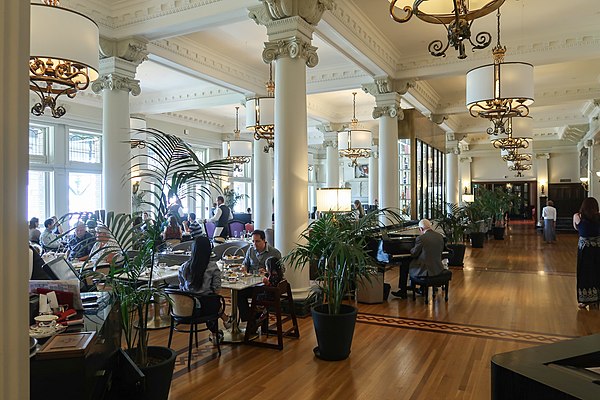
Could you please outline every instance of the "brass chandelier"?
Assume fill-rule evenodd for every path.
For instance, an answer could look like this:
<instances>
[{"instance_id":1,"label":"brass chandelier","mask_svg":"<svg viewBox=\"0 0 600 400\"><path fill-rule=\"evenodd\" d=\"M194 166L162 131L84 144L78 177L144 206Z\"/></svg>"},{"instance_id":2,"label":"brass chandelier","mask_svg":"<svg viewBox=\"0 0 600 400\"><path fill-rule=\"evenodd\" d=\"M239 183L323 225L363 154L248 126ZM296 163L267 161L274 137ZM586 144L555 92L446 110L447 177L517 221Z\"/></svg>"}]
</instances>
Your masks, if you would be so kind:
<instances>
[{"instance_id":1,"label":"brass chandelier","mask_svg":"<svg viewBox=\"0 0 600 400\"><path fill-rule=\"evenodd\" d=\"M66 112L64 106L57 104L57 100L60 96L65 95L70 98L74 98L78 90L84 90L89 86L90 82L98 78L99 52L99 32L98 27L94 21L80 13L60 7L58 0L44 0L42 4L31 4L30 39L30 55L29 68L30 90L38 95L39 101L31 109L32 114L38 116L43 115L46 108L50 109L54 118L61 118Z\"/></svg>"},{"instance_id":2,"label":"brass chandelier","mask_svg":"<svg viewBox=\"0 0 600 400\"><path fill-rule=\"evenodd\" d=\"M225 141L222 145L223 157L232 164L234 165L234 170L239 171L242 169L241 165L250 162L252 151L252 143L248 141L240 140L239 117L239 107L235 107L236 113L236 123L234 131L234 140Z\"/></svg>"},{"instance_id":3,"label":"brass chandelier","mask_svg":"<svg viewBox=\"0 0 600 400\"><path fill-rule=\"evenodd\" d=\"M466 104L471 116L489 119L493 126L487 129L487 134L510 134L510 128L506 125L509 120L516 117L527 117L529 113L529 107L534 101L533 90L533 66L527 63L517 62L503 62L507 47L500 45L500 10L497 12L497 44L492 51L494 64L484 65L471 70L466 75Z\"/></svg>"},{"instance_id":4,"label":"brass chandelier","mask_svg":"<svg viewBox=\"0 0 600 400\"><path fill-rule=\"evenodd\" d=\"M519 149L501 149L501 157L504 161L517 162L528 162L532 160L532 155L530 154L520 154L518 150Z\"/></svg>"},{"instance_id":5,"label":"brass chandelier","mask_svg":"<svg viewBox=\"0 0 600 400\"><path fill-rule=\"evenodd\" d=\"M447 31L447 41L445 45L441 40L434 40L429 44L428 49L431 55L445 57L447 49L451 46L459 52L458 59L466 59L464 40L468 41L474 50L488 47L492 39L490 32L478 32L473 43L471 36L471 26L474 20L489 14L499 8L506 0L496 0L482 1L485 3L471 8L470 0L415 0L412 6L408 5L402 6L397 4L399 0L390 0L390 15L394 21L401 23L408 22L413 15L425 22L444 25ZM402 8L407 15L399 18L395 13L395 8ZM411 3L404 0L402 3Z\"/></svg>"},{"instance_id":6,"label":"brass chandelier","mask_svg":"<svg viewBox=\"0 0 600 400\"><path fill-rule=\"evenodd\" d=\"M491 141L494 148L504 150L514 151L520 149L525 149L529 147L533 138L525 136L531 133L532 129L531 126L532 118L516 118L509 118L505 125L505 132L506 137L500 137ZM498 136L498 134L492 134L495 136L489 136L494 138Z\"/></svg>"},{"instance_id":7,"label":"brass chandelier","mask_svg":"<svg viewBox=\"0 0 600 400\"><path fill-rule=\"evenodd\" d=\"M371 153L371 130L358 129L358 120L356 117L356 96L357 92L353 92L353 116L349 128L344 131L338 132L338 147L340 156L349 158L352 162L348 166L358 166L357 159L369 157Z\"/></svg>"},{"instance_id":8,"label":"brass chandelier","mask_svg":"<svg viewBox=\"0 0 600 400\"><path fill-rule=\"evenodd\" d=\"M508 169L512 171L516 171L515 177L523 177L523 171L531 170L532 169L532 165L530 164L526 164L522 162L518 161L514 161L516 162L508 162Z\"/></svg>"},{"instance_id":9,"label":"brass chandelier","mask_svg":"<svg viewBox=\"0 0 600 400\"><path fill-rule=\"evenodd\" d=\"M272 76L272 62L269 65L269 79L266 83L267 96L257 96L246 100L246 128L252 132L255 140L265 139L267 143L263 150L265 153L269 153L269 149L274 148L274 116L275 100L274 95L275 85Z\"/></svg>"}]
</instances>

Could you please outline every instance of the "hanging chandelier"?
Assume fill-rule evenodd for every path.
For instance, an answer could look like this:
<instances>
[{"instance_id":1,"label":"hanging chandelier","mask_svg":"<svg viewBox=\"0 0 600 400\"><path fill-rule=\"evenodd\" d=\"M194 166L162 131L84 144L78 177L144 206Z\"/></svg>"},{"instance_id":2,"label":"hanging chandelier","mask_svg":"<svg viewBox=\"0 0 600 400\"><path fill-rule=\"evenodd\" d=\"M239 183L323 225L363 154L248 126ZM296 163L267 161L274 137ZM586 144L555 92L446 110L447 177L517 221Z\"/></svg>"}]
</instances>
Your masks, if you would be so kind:
<instances>
[{"instance_id":1,"label":"hanging chandelier","mask_svg":"<svg viewBox=\"0 0 600 400\"><path fill-rule=\"evenodd\" d=\"M269 79L266 83L267 96L257 96L246 100L246 128L252 132L255 140L265 139L267 143L263 150L267 154L270 148L274 148L274 116L275 100L274 95L275 85L272 78L272 63L269 64Z\"/></svg>"},{"instance_id":2,"label":"hanging chandelier","mask_svg":"<svg viewBox=\"0 0 600 400\"><path fill-rule=\"evenodd\" d=\"M240 140L239 119L239 107L235 107L236 111L236 123L234 131L234 138L235 139L223 142L222 146L223 158L233 164L235 171L242 171L242 164L249 163L252 155L252 142L248 141Z\"/></svg>"},{"instance_id":3,"label":"hanging chandelier","mask_svg":"<svg viewBox=\"0 0 600 400\"><path fill-rule=\"evenodd\" d=\"M487 134L502 134L507 133L506 121L515 117L525 117L529 115L529 107L534 101L533 65L527 63L517 62L504 62L506 48L500 44L500 10L497 11L497 31L498 39L497 44L492 51L494 63L481 66L469 71L466 77L466 104L471 116L489 119L493 126L487 130Z\"/></svg>"},{"instance_id":4,"label":"hanging chandelier","mask_svg":"<svg viewBox=\"0 0 600 400\"><path fill-rule=\"evenodd\" d=\"M520 154L518 150L519 149L501 149L501 157L504 161L517 162L528 162L532 160L532 155L530 154Z\"/></svg>"},{"instance_id":5,"label":"hanging chandelier","mask_svg":"<svg viewBox=\"0 0 600 400\"><path fill-rule=\"evenodd\" d=\"M492 138L491 142L494 148L504 150L512 150L525 149L529 148L532 138L527 135L532 134L532 119L527 117L528 118L509 118L505 125L505 134L494 134L489 137Z\"/></svg>"},{"instance_id":6,"label":"hanging chandelier","mask_svg":"<svg viewBox=\"0 0 600 400\"><path fill-rule=\"evenodd\" d=\"M358 166L357 159L369 157L371 152L371 130L358 129L358 120L356 117L356 96L357 92L353 92L353 116L349 128L344 131L338 132L338 148L340 156L349 158L352 162L348 166Z\"/></svg>"},{"instance_id":7,"label":"hanging chandelier","mask_svg":"<svg viewBox=\"0 0 600 400\"><path fill-rule=\"evenodd\" d=\"M523 177L523 171L531 170L532 169L532 165L517 161L513 162L509 161L507 162L508 166L508 169L512 171L516 171L515 177Z\"/></svg>"},{"instance_id":8,"label":"hanging chandelier","mask_svg":"<svg viewBox=\"0 0 600 400\"><path fill-rule=\"evenodd\" d=\"M38 95L39 101L31 108L31 113L36 116L44 114L45 109L50 108L53 118L61 118L66 112L65 107L56 103L61 94L73 99L78 91L84 90L89 86L90 82L98 78L99 52L99 32L98 27L94 21L80 13L60 7L58 0L44 0L43 4L31 4L30 27L30 55L29 68L30 90Z\"/></svg>"},{"instance_id":9,"label":"hanging chandelier","mask_svg":"<svg viewBox=\"0 0 600 400\"><path fill-rule=\"evenodd\" d=\"M401 23L408 22L413 15L425 22L444 25L447 31L447 41L445 45L441 40L434 40L429 44L428 49L431 55L445 57L447 49L451 46L459 52L458 59L466 59L464 40L468 41L471 45L473 50L486 48L490 45L492 38L490 32L480 32L476 34L474 43L471 37L471 26L474 20L489 14L500 7L505 0L478 1L460 0L415 0L412 6L406 4L410 1L402 1L403 5L399 5L397 0L390 0L390 15L394 21ZM399 18L395 13L397 8L402 8L407 15ZM473 8L471 3L478 3Z\"/></svg>"}]
</instances>

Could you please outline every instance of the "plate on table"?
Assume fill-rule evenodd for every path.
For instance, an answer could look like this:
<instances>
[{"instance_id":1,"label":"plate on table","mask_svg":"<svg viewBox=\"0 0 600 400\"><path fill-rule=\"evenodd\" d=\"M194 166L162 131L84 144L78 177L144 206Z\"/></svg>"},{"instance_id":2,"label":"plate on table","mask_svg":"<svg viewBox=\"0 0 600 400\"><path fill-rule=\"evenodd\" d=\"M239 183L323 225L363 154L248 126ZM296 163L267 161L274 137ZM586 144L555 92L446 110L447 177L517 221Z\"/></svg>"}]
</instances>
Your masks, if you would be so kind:
<instances>
[{"instance_id":1,"label":"plate on table","mask_svg":"<svg viewBox=\"0 0 600 400\"><path fill-rule=\"evenodd\" d=\"M51 326L45 326L41 327L37 325L32 325L29 330L29 336L35 339L40 339L50 337L65 330L66 326L59 324Z\"/></svg>"}]
</instances>

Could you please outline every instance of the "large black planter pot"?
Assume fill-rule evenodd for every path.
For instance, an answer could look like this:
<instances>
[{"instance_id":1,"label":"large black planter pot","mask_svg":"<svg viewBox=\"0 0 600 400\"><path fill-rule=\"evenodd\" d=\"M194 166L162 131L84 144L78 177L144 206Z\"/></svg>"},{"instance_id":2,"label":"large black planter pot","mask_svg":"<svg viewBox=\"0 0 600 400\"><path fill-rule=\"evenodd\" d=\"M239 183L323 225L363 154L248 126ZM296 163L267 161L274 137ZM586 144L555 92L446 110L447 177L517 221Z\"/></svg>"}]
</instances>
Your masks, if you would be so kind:
<instances>
[{"instance_id":1,"label":"large black planter pot","mask_svg":"<svg viewBox=\"0 0 600 400\"><path fill-rule=\"evenodd\" d=\"M457 266L461 267L465 264L463 264L466 247L464 244L448 244L447 247L451 252L448 258L448 262L449 266Z\"/></svg>"},{"instance_id":2,"label":"large black planter pot","mask_svg":"<svg viewBox=\"0 0 600 400\"><path fill-rule=\"evenodd\" d=\"M486 233L482 232L473 232L469 234L471 239L471 243L473 248L483 248L484 246L484 241Z\"/></svg>"},{"instance_id":3,"label":"large black planter pot","mask_svg":"<svg viewBox=\"0 0 600 400\"><path fill-rule=\"evenodd\" d=\"M502 240L504 239L505 229L504 227L493 227L492 229L493 235L495 240Z\"/></svg>"},{"instance_id":4,"label":"large black planter pot","mask_svg":"<svg viewBox=\"0 0 600 400\"><path fill-rule=\"evenodd\" d=\"M314 350L315 355L321 359L329 361L345 360L350 354L357 313L357 309L349 305L341 304L340 314L334 315L327 313L327 304L315 306L312 310L312 316L318 345Z\"/></svg>"},{"instance_id":5,"label":"large black planter pot","mask_svg":"<svg viewBox=\"0 0 600 400\"><path fill-rule=\"evenodd\" d=\"M155 346L148 346L148 357L151 359L162 360L148 367L141 367L139 368L145 377L145 384L143 388L137 388L136 393L127 399L160 400L167 400L169 394L171 383L176 357L176 352L170 348ZM132 356L133 351L128 350L127 353Z\"/></svg>"}]
</instances>

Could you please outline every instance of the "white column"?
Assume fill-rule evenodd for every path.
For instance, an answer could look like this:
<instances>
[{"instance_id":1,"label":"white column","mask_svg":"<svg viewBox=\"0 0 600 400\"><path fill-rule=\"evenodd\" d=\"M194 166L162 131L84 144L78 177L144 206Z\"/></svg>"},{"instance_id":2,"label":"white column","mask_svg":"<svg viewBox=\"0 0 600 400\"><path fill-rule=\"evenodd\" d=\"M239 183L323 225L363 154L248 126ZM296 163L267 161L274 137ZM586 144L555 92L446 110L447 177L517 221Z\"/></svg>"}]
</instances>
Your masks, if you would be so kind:
<instances>
[{"instance_id":1,"label":"white column","mask_svg":"<svg viewBox=\"0 0 600 400\"><path fill-rule=\"evenodd\" d=\"M254 194L252 211L255 229L259 229L263 230L272 227L272 214L273 210L272 206L273 192L272 186L273 176L273 170L271 154L263 151L268 142L264 139L253 142L253 188Z\"/></svg>"},{"instance_id":2,"label":"white column","mask_svg":"<svg viewBox=\"0 0 600 400\"><path fill-rule=\"evenodd\" d=\"M307 227L307 173L308 163L306 85L306 67L314 67L319 62L315 47L311 45L312 34L324 11L332 6L317 0L296 0L284 3L263 1L261 5L250 8L250 15L258 23L266 26L269 42L264 43L263 60L267 63L275 61L275 160L274 164L275 196L275 245L285 256L295 247L300 234ZM289 270L285 274L298 296L307 295L309 287L309 275L308 268Z\"/></svg>"},{"instance_id":3,"label":"white column","mask_svg":"<svg viewBox=\"0 0 600 400\"><path fill-rule=\"evenodd\" d=\"M312 213L313 207L316 206L316 191L317 187L316 176L317 165L313 163L312 169L308 171L308 179L309 183L308 192L308 209L309 213Z\"/></svg>"},{"instance_id":4,"label":"white column","mask_svg":"<svg viewBox=\"0 0 600 400\"><path fill-rule=\"evenodd\" d=\"M446 201L449 203L458 204L459 200L458 173L458 155L453 151L446 154Z\"/></svg>"},{"instance_id":5,"label":"white column","mask_svg":"<svg viewBox=\"0 0 600 400\"><path fill-rule=\"evenodd\" d=\"M462 202L462 196L464 192L464 187L468 187L468 193L472 195L471 188L471 168L472 158L468 157L461 156L459 159L459 173L461 178L460 193L460 202Z\"/></svg>"},{"instance_id":6,"label":"white column","mask_svg":"<svg viewBox=\"0 0 600 400\"><path fill-rule=\"evenodd\" d=\"M379 119L379 178L378 182L379 190L379 208L399 208L399 192L398 185L399 181L398 164L398 117L404 117L400 105L400 95L393 92L391 93L381 94L376 96L376 106L373 112L373 117Z\"/></svg>"},{"instance_id":7,"label":"white column","mask_svg":"<svg viewBox=\"0 0 600 400\"><path fill-rule=\"evenodd\" d=\"M131 213L131 200L130 163L131 154L130 147L127 143L130 138L129 92L136 97L141 91L138 81L134 79L137 67L145 58L147 54L145 41L133 39L120 42L114 42L101 39L101 53L105 58L100 59L100 78L92 84L92 91L103 94L103 207L108 211Z\"/></svg>"},{"instance_id":8,"label":"white column","mask_svg":"<svg viewBox=\"0 0 600 400\"><path fill-rule=\"evenodd\" d=\"M378 197L378 190L379 170L378 157L377 159L373 153L369 159L369 193L368 204L373 205Z\"/></svg>"},{"instance_id":9,"label":"white column","mask_svg":"<svg viewBox=\"0 0 600 400\"><path fill-rule=\"evenodd\" d=\"M0 399L29 399L29 338L27 334L29 319L28 292L28 269L27 230L25 222L27 218L28 140L27 132L30 106L28 74L26 66L29 58L30 3L22 1L4 1L0 15L0 23L3 28L3 44L0 49L4 65L0 72L3 89L0 94L0 185L4 193L0 198L1 239L0 244L0 308L2 315L0 322L0 358L2 362L2 371L0 375Z\"/></svg>"},{"instance_id":10,"label":"white column","mask_svg":"<svg viewBox=\"0 0 600 400\"><path fill-rule=\"evenodd\" d=\"M340 182L339 173L339 154L337 142L329 141L326 144L326 187L331 188L335 188L339 187L339 180Z\"/></svg>"}]
</instances>

